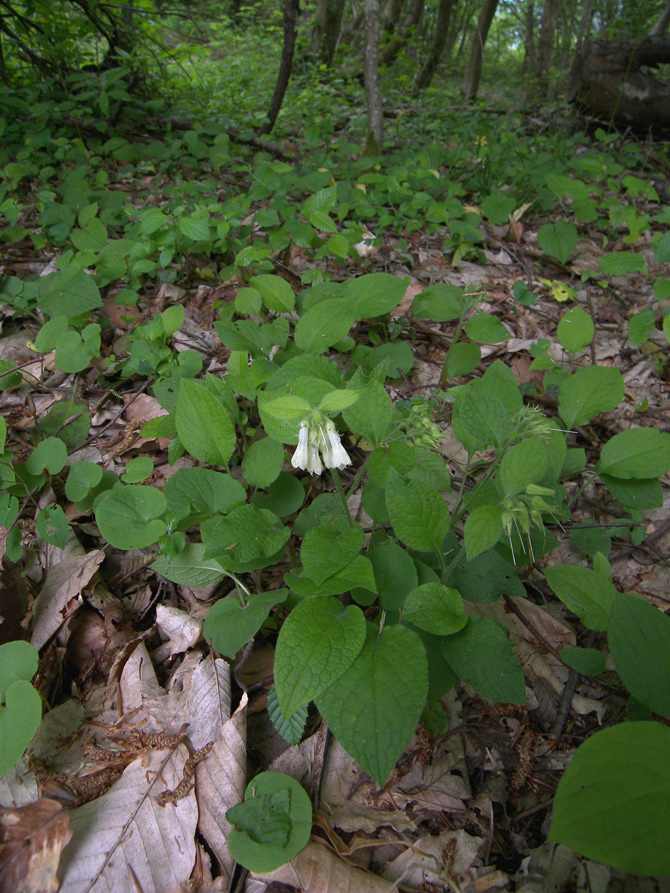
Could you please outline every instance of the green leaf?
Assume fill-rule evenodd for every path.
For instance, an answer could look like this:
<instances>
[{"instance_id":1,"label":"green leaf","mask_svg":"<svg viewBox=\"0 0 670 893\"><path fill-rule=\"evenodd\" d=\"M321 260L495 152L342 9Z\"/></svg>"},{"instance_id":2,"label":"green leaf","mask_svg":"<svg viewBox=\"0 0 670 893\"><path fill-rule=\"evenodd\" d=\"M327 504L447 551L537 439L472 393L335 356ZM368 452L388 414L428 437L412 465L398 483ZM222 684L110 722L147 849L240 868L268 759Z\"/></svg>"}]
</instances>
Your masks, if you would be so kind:
<instances>
[{"instance_id":1,"label":"green leaf","mask_svg":"<svg viewBox=\"0 0 670 893\"><path fill-rule=\"evenodd\" d=\"M79 269L71 267L64 271L50 274L41 278L38 285L38 304L43 313L51 317L64 316L70 319L87 313L102 306L102 301L99 290L92 276Z\"/></svg>"},{"instance_id":2,"label":"green leaf","mask_svg":"<svg viewBox=\"0 0 670 893\"><path fill-rule=\"evenodd\" d=\"M347 672L316 700L318 709L344 748L381 787L385 783L391 770L411 739L424 706L428 689L427 655L417 634L402 626L385 627L378 637L376 627L368 626L365 644L359 655Z\"/></svg>"},{"instance_id":3,"label":"green leaf","mask_svg":"<svg viewBox=\"0 0 670 893\"><path fill-rule=\"evenodd\" d=\"M37 475L46 470L51 474L58 474L65 466L67 462L67 449L63 441L55 437L48 437L37 445L28 458L26 462L26 468L30 474Z\"/></svg>"},{"instance_id":4,"label":"green leaf","mask_svg":"<svg viewBox=\"0 0 670 893\"><path fill-rule=\"evenodd\" d=\"M287 281L275 275L267 274L262 274L249 279L249 285L257 290L260 294L264 304L270 310L282 313L291 311L295 305L295 296L291 287Z\"/></svg>"},{"instance_id":5,"label":"green leaf","mask_svg":"<svg viewBox=\"0 0 670 893\"><path fill-rule=\"evenodd\" d=\"M469 453L481 449L486 449L491 444L500 447L511 431L511 427L506 409L496 397L488 395L478 395L466 391L458 403L458 416L463 436L458 435Z\"/></svg>"},{"instance_id":6,"label":"green leaf","mask_svg":"<svg viewBox=\"0 0 670 893\"><path fill-rule=\"evenodd\" d=\"M167 481L164 492L167 500L169 512L179 517L186 513L194 515L224 514L246 501L246 494L243 486L230 475L204 468L183 468L177 470Z\"/></svg>"},{"instance_id":7,"label":"green leaf","mask_svg":"<svg viewBox=\"0 0 670 893\"><path fill-rule=\"evenodd\" d=\"M355 321L359 320L381 316L388 313L399 305L406 292L409 280L400 278L389 273L371 273L346 281L343 293L344 297L350 299Z\"/></svg>"},{"instance_id":8,"label":"green leaf","mask_svg":"<svg viewBox=\"0 0 670 893\"><path fill-rule=\"evenodd\" d=\"M554 800L549 840L564 844L590 859L602 862L629 873L656 878L670 874L670 851L666 843L670 835L670 813L666 807L670 798L670 729L654 722L627 722L597 732L581 745L561 779Z\"/></svg>"},{"instance_id":9,"label":"green leaf","mask_svg":"<svg viewBox=\"0 0 670 893\"><path fill-rule=\"evenodd\" d=\"M361 393L354 390L335 390L326 394L319 405L318 409L326 413L338 413L351 406L357 401Z\"/></svg>"},{"instance_id":10,"label":"green leaf","mask_svg":"<svg viewBox=\"0 0 670 893\"><path fill-rule=\"evenodd\" d=\"M132 485L112 492L104 497L98 505L95 512L96 521L101 534L111 545L123 550L140 549L155 543L166 530L164 521L158 519L166 512L167 504L165 496L161 491L153 487Z\"/></svg>"},{"instance_id":11,"label":"green leaf","mask_svg":"<svg viewBox=\"0 0 670 893\"><path fill-rule=\"evenodd\" d=\"M500 465L498 480L503 490L504 495L512 497L524 492L529 484L538 483L545 475L547 468L547 448L544 442L534 439L527 439L507 450Z\"/></svg>"},{"instance_id":12,"label":"green leaf","mask_svg":"<svg viewBox=\"0 0 670 893\"><path fill-rule=\"evenodd\" d=\"M225 567L229 567L236 572L242 573L268 566L278 560L290 534L289 528L283 525L277 516L272 512L253 505L242 505L232 511L217 524L206 543L205 558L215 558Z\"/></svg>"},{"instance_id":13,"label":"green leaf","mask_svg":"<svg viewBox=\"0 0 670 893\"><path fill-rule=\"evenodd\" d=\"M560 650L561 658L571 667L581 674L587 676L598 676L604 671L606 664L606 655L594 648L582 648L566 646Z\"/></svg>"},{"instance_id":14,"label":"green leaf","mask_svg":"<svg viewBox=\"0 0 670 893\"><path fill-rule=\"evenodd\" d=\"M367 557L358 555L347 567L330 577L323 584L317 584L305 574L289 573L285 575L285 582L295 592L302 597L324 596L341 594L349 591L356 587L361 587L372 593L376 593L377 589L372 564Z\"/></svg>"},{"instance_id":15,"label":"green leaf","mask_svg":"<svg viewBox=\"0 0 670 893\"><path fill-rule=\"evenodd\" d=\"M647 479L664 474L670 469L670 434L663 433L654 428L638 428L621 432L609 440L602 449L599 463L595 470L600 474L604 472L613 477L627 479Z\"/></svg>"},{"instance_id":16,"label":"green leaf","mask_svg":"<svg viewBox=\"0 0 670 893\"><path fill-rule=\"evenodd\" d=\"M525 704L526 700L524 676L516 656L508 640L505 630L492 620L480 617L470 617L466 626L459 632L442 640L442 650L447 661L461 679L471 685L476 691L484 696L503 703Z\"/></svg>"},{"instance_id":17,"label":"green leaf","mask_svg":"<svg viewBox=\"0 0 670 893\"><path fill-rule=\"evenodd\" d=\"M482 357L481 350L478 345L468 342L458 342L452 346L449 354L447 364L447 373L449 380L467 375L476 369L480 362Z\"/></svg>"},{"instance_id":18,"label":"green leaf","mask_svg":"<svg viewBox=\"0 0 670 893\"><path fill-rule=\"evenodd\" d=\"M655 330L656 324L656 315L653 310L647 309L634 315L628 322L628 336L631 343L636 346L644 344Z\"/></svg>"},{"instance_id":19,"label":"green leaf","mask_svg":"<svg viewBox=\"0 0 670 893\"><path fill-rule=\"evenodd\" d=\"M407 481L395 469L391 469L386 490L386 504L394 531L400 540L411 548L423 551L440 551L443 541L450 529L450 519L448 507L439 493L421 481Z\"/></svg>"},{"instance_id":20,"label":"green leaf","mask_svg":"<svg viewBox=\"0 0 670 893\"><path fill-rule=\"evenodd\" d=\"M469 514L464 526L464 536L468 561L472 560L482 553L486 552L495 546L503 532L502 516L503 512L502 506L490 504L477 507Z\"/></svg>"},{"instance_id":21,"label":"green leaf","mask_svg":"<svg viewBox=\"0 0 670 893\"><path fill-rule=\"evenodd\" d=\"M664 717L670 717L670 618L640 597L628 593L619 596L611 612L608 640L617 671L624 684L636 699Z\"/></svg>"},{"instance_id":22,"label":"green leaf","mask_svg":"<svg viewBox=\"0 0 670 893\"><path fill-rule=\"evenodd\" d=\"M511 214L515 211L516 206L516 202L514 198L508 194L500 192L495 192L485 197L481 203L481 208L483 213L492 224L497 225L501 225L508 222Z\"/></svg>"},{"instance_id":23,"label":"green leaf","mask_svg":"<svg viewBox=\"0 0 670 893\"><path fill-rule=\"evenodd\" d=\"M544 573L549 585L558 597L573 613L577 614L588 628L597 631L607 630L609 623L611 610L618 596L617 591L611 582L596 571L581 566L566 565L544 569Z\"/></svg>"},{"instance_id":24,"label":"green leaf","mask_svg":"<svg viewBox=\"0 0 670 893\"><path fill-rule=\"evenodd\" d=\"M295 342L300 349L307 353L321 354L348 334L356 319L352 302L337 298L320 302L309 309L299 320L295 330Z\"/></svg>"},{"instance_id":25,"label":"green leaf","mask_svg":"<svg viewBox=\"0 0 670 893\"><path fill-rule=\"evenodd\" d=\"M220 581L228 574L216 560L204 560L205 546L200 543L195 544L187 544L179 554L170 560L161 556L151 565L151 569L172 582L192 588L211 585Z\"/></svg>"},{"instance_id":26,"label":"green leaf","mask_svg":"<svg viewBox=\"0 0 670 893\"><path fill-rule=\"evenodd\" d=\"M584 349L593 340L595 333L595 327L590 315L580 307L574 307L563 315L558 325L557 336L561 345L572 354Z\"/></svg>"},{"instance_id":27,"label":"green leaf","mask_svg":"<svg viewBox=\"0 0 670 893\"><path fill-rule=\"evenodd\" d=\"M550 256L564 264L577 247L578 239L577 231L574 225L560 219L554 224L546 224L539 229L538 236L538 241L542 249Z\"/></svg>"},{"instance_id":28,"label":"green leaf","mask_svg":"<svg viewBox=\"0 0 670 893\"><path fill-rule=\"evenodd\" d=\"M641 511L661 507L663 503L663 489L659 478L641 479L627 479L617 478L602 472L599 477L610 492L623 506Z\"/></svg>"},{"instance_id":29,"label":"green leaf","mask_svg":"<svg viewBox=\"0 0 670 893\"><path fill-rule=\"evenodd\" d=\"M103 469L98 465L94 463L86 461L76 461L71 464L67 480L65 486L65 492L68 499L76 503L82 500L89 495L90 491L94 488L101 482L103 475Z\"/></svg>"},{"instance_id":30,"label":"green leaf","mask_svg":"<svg viewBox=\"0 0 670 893\"><path fill-rule=\"evenodd\" d=\"M390 435L393 429L394 409L389 395L383 385L371 379L366 382L358 369L350 381L348 389L359 393L359 399L352 405L344 409L342 413L345 422L354 433L365 438L375 446L385 441Z\"/></svg>"},{"instance_id":31,"label":"green leaf","mask_svg":"<svg viewBox=\"0 0 670 893\"><path fill-rule=\"evenodd\" d=\"M305 600L295 608L284 622L277 642L274 666L275 685L283 715L291 715L314 700L347 671L361 651L366 637L366 623L362 611L354 605L345 609L337 599L330 597L313 597Z\"/></svg>"},{"instance_id":32,"label":"green leaf","mask_svg":"<svg viewBox=\"0 0 670 893\"><path fill-rule=\"evenodd\" d=\"M465 309L465 299L463 289L453 285L439 283L428 287L414 298L411 308L411 316L423 319L428 319L438 322L451 321L460 318Z\"/></svg>"},{"instance_id":33,"label":"green leaf","mask_svg":"<svg viewBox=\"0 0 670 893\"><path fill-rule=\"evenodd\" d=\"M598 413L612 410L624 399L624 381L619 369L596 366L589 366L578 370L562 382L559 389L559 413L567 428L577 425L587 425Z\"/></svg>"},{"instance_id":34,"label":"green leaf","mask_svg":"<svg viewBox=\"0 0 670 893\"><path fill-rule=\"evenodd\" d=\"M267 392L262 407L263 413L273 419L280 421L289 421L294 420L297 425L302 418L312 410L311 403L307 400L296 395L274 396L271 392Z\"/></svg>"},{"instance_id":35,"label":"green leaf","mask_svg":"<svg viewBox=\"0 0 670 893\"><path fill-rule=\"evenodd\" d=\"M603 274L615 276L626 275L638 272L644 272L646 268L644 258L640 255L630 252L622 251L605 255L598 260L598 265Z\"/></svg>"},{"instance_id":36,"label":"green leaf","mask_svg":"<svg viewBox=\"0 0 670 893\"><path fill-rule=\"evenodd\" d=\"M0 706L0 775L7 773L21 757L37 731L42 717L42 701L38 693L29 681L19 679L11 684L6 692L5 706Z\"/></svg>"},{"instance_id":37,"label":"green leaf","mask_svg":"<svg viewBox=\"0 0 670 893\"><path fill-rule=\"evenodd\" d=\"M243 606L237 596L231 595L217 601L210 610L203 626L203 637L216 651L233 660L238 651L246 645L260 629L274 606L284 602L289 590L281 589L266 593L250 595L247 604Z\"/></svg>"},{"instance_id":38,"label":"green leaf","mask_svg":"<svg viewBox=\"0 0 670 893\"><path fill-rule=\"evenodd\" d=\"M251 499L252 503L260 508L266 509L272 512L280 518L285 518L300 510L305 498L305 491L300 479L290 474L282 471L274 482L266 489L266 493L256 492Z\"/></svg>"},{"instance_id":39,"label":"green leaf","mask_svg":"<svg viewBox=\"0 0 670 893\"><path fill-rule=\"evenodd\" d=\"M349 565L360 552L364 545L365 541L362 529L358 526L342 531L331 527L321 526L313 528L307 532L304 538L300 555L306 573L315 583L320 584Z\"/></svg>"},{"instance_id":40,"label":"green leaf","mask_svg":"<svg viewBox=\"0 0 670 893\"><path fill-rule=\"evenodd\" d=\"M505 326L494 316L490 314L482 312L477 312L472 318L465 323L465 331L468 338L472 341L487 344L493 344L509 340L512 336Z\"/></svg>"},{"instance_id":41,"label":"green leaf","mask_svg":"<svg viewBox=\"0 0 670 893\"><path fill-rule=\"evenodd\" d=\"M178 226L181 233L193 241L205 241L211 238L209 222L209 216L201 216L194 214L189 217L183 217L178 220Z\"/></svg>"},{"instance_id":42,"label":"green leaf","mask_svg":"<svg viewBox=\"0 0 670 893\"><path fill-rule=\"evenodd\" d=\"M226 819L234 826L228 835L227 844L233 859L245 868L256 873L265 873L273 871L293 859L309 842L312 825L312 807L308 795L295 779L277 772L262 772L249 783L245 791L245 802L226 811Z\"/></svg>"},{"instance_id":43,"label":"green leaf","mask_svg":"<svg viewBox=\"0 0 670 893\"><path fill-rule=\"evenodd\" d=\"M670 232L665 232L656 246L654 257L655 261L661 263L670 263Z\"/></svg>"},{"instance_id":44,"label":"green leaf","mask_svg":"<svg viewBox=\"0 0 670 893\"><path fill-rule=\"evenodd\" d=\"M242 461L242 472L244 479L251 487L266 488L277 479L284 463L284 445L270 438L264 438L251 444L246 452Z\"/></svg>"},{"instance_id":45,"label":"green leaf","mask_svg":"<svg viewBox=\"0 0 670 893\"><path fill-rule=\"evenodd\" d=\"M459 562L448 577L447 584L459 591L466 600L477 603L489 603L495 601L502 595L525 597L526 593L525 589L518 576L516 569L494 550L478 555L474 560Z\"/></svg>"},{"instance_id":46,"label":"green leaf","mask_svg":"<svg viewBox=\"0 0 670 893\"><path fill-rule=\"evenodd\" d=\"M382 605L385 610L394 611L402 607L408 595L418 584L418 577L416 567L410 555L402 548L395 543L388 543L370 550L367 556L373 566L376 589L381 595Z\"/></svg>"},{"instance_id":47,"label":"green leaf","mask_svg":"<svg viewBox=\"0 0 670 893\"><path fill-rule=\"evenodd\" d=\"M303 707L284 720L274 683L268 691L267 702L267 711L274 728L283 739L291 746L299 744L303 735L308 714L308 707Z\"/></svg>"},{"instance_id":48,"label":"green leaf","mask_svg":"<svg viewBox=\"0 0 670 893\"><path fill-rule=\"evenodd\" d=\"M154 469L153 460L147 456L139 456L129 461L126 466L126 470L121 479L126 483L133 484L140 483L150 477Z\"/></svg>"},{"instance_id":49,"label":"green leaf","mask_svg":"<svg viewBox=\"0 0 670 893\"><path fill-rule=\"evenodd\" d=\"M463 600L460 594L456 590L448 588L438 583L426 583L411 591L405 600L402 616L404 621L408 621L423 630L438 636L450 635L457 632L465 626L468 620L463 611Z\"/></svg>"},{"instance_id":50,"label":"green leaf","mask_svg":"<svg viewBox=\"0 0 670 893\"><path fill-rule=\"evenodd\" d=\"M225 465L232 455L236 441L234 424L228 413L215 397L199 382L183 379L179 388L175 420L179 440L188 452L195 458L213 465Z\"/></svg>"},{"instance_id":51,"label":"green leaf","mask_svg":"<svg viewBox=\"0 0 670 893\"><path fill-rule=\"evenodd\" d=\"M62 508L57 505L50 505L40 512L36 520L37 531L44 540L57 548L62 549L65 547L69 531L69 526L68 521Z\"/></svg>"},{"instance_id":52,"label":"green leaf","mask_svg":"<svg viewBox=\"0 0 670 893\"><path fill-rule=\"evenodd\" d=\"M30 682L38 670L39 654L38 650L26 641L19 640L6 643L0 646L0 703L4 703L8 690L12 684L18 680Z\"/></svg>"},{"instance_id":53,"label":"green leaf","mask_svg":"<svg viewBox=\"0 0 670 893\"><path fill-rule=\"evenodd\" d=\"M576 526L570 529L569 535L572 542L591 559L598 552L606 556L611 552L611 534L609 530L595 527L584 527Z\"/></svg>"}]
</instances>

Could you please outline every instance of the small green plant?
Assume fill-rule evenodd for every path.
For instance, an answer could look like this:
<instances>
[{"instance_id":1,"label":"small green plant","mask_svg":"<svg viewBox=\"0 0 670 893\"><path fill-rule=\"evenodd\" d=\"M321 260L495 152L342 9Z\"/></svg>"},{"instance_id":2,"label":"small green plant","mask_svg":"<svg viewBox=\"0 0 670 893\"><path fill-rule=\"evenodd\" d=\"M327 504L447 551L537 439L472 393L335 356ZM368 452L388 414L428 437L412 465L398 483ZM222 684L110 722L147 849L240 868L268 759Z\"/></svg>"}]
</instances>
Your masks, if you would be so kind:
<instances>
[{"instance_id":1,"label":"small green plant","mask_svg":"<svg viewBox=\"0 0 670 893\"><path fill-rule=\"evenodd\" d=\"M0 645L0 776L9 771L20 758L37 731L42 717L42 702L39 694L31 684L31 680L37 671L38 663L38 650L25 641L16 641Z\"/></svg>"}]
</instances>

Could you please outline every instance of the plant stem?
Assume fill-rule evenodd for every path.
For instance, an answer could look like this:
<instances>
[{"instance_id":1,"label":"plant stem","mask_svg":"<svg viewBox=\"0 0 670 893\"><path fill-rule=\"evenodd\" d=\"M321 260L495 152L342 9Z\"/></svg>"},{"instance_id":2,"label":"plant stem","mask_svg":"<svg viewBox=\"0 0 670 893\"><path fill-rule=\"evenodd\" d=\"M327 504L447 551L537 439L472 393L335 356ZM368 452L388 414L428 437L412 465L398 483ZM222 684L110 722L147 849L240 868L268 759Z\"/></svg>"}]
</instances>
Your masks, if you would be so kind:
<instances>
[{"instance_id":1,"label":"plant stem","mask_svg":"<svg viewBox=\"0 0 670 893\"><path fill-rule=\"evenodd\" d=\"M334 481L335 481L338 492L349 527L353 527L354 524L349 512L346 493L345 493L339 473L335 467L330 469Z\"/></svg>"}]
</instances>

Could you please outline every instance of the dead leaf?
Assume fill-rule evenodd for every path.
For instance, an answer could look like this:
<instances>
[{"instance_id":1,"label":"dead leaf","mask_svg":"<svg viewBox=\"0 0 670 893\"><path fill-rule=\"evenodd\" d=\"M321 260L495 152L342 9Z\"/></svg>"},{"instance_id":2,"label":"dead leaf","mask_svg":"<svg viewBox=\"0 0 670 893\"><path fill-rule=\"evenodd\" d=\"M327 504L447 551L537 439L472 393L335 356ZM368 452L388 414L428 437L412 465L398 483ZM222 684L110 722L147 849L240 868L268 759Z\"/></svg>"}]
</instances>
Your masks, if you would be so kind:
<instances>
[{"instance_id":1,"label":"dead leaf","mask_svg":"<svg viewBox=\"0 0 670 893\"><path fill-rule=\"evenodd\" d=\"M202 634L203 621L193 617L183 610L159 604L156 607L156 624L161 635L168 639L165 647L170 656L184 652L195 646L200 639Z\"/></svg>"},{"instance_id":2,"label":"dead leaf","mask_svg":"<svg viewBox=\"0 0 670 893\"><path fill-rule=\"evenodd\" d=\"M81 592L89 583L104 557L104 550L96 550L83 555L70 555L49 571L46 581L33 606L33 632L30 643L40 650L81 603Z\"/></svg>"},{"instance_id":3,"label":"dead leaf","mask_svg":"<svg viewBox=\"0 0 670 893\"><path fill-rule=\"evenodd\" d=\"M188 881L195 862L195 835L197 820L197 809L194 790L175 803L160 807L156 801L157 796L167 789L173 790L180 784L188 754L187 748L182 743L173 752L149 751L131 763L110 790L97 799L71 811L72 840L63 852L60 872L62 889L68 893L124 893L137 889L159 893L172 893L179 885Z\"/></svg>"},{"instance_id":4,"label":"dead leaf","mask_svg":"<svg viewBox=\"0 0 670 893\"><path fill-rule=\"evenodd\" d=\"M246 784L246 719L247 695L243 694L240 705L233 716L222 726L208 759L199 763L196 769L196 793L199 812L198 829L217 859L222 871L228 882L228 890L232 880L235 863L228 850L227 837L231 827L225 817L226 810L243 801Z\"/></svg>"},{"instance_id":5,"label":"dead leaf","mask_svg":"<svg viewBox=\"0 0 670 893\"><path fill-rule=\"evenodd\" d=\"M54 893L60 888L56 874L62 849L72 837L68 814L57 801L46 798L15 809L0 809L0 890L16 893Z\"/></svg>"},{"instance_id":6,"label":"dead leaf","mask_svg":"<svg viewBox=\"0 0 670 893\"><path fill-rule=\"evenodd\" d=\"M337 893L351 891L358 893L390 893L396 886L390 882L346 863L325 847L311 841L293 860L273 872L257 876L264 880L282 883L290 885L304 893Z\"/></svg>"}]
</instances>

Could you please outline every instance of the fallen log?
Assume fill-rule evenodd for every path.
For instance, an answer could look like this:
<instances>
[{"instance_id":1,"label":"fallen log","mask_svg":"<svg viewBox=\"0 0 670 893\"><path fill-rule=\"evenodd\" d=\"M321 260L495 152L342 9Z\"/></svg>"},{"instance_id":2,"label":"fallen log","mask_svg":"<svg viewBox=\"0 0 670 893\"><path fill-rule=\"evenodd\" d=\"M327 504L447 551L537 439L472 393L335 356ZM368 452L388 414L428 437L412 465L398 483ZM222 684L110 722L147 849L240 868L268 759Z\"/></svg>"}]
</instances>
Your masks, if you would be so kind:
<instances>
[{"instance_id":1,"label":"fallen log","mask_svg":"<svg viewBox=\"0 0 670 893\"><path fill-rule=\"evenodd\" d=\"M670 83L655 76L653 70L662 64L670 63L670 35L651 35L639 39L620 41L595 40L588 42L572 64L566 98L582 109L600 118L638 130L670 129Z\"/></svg>"}]
</instances>

